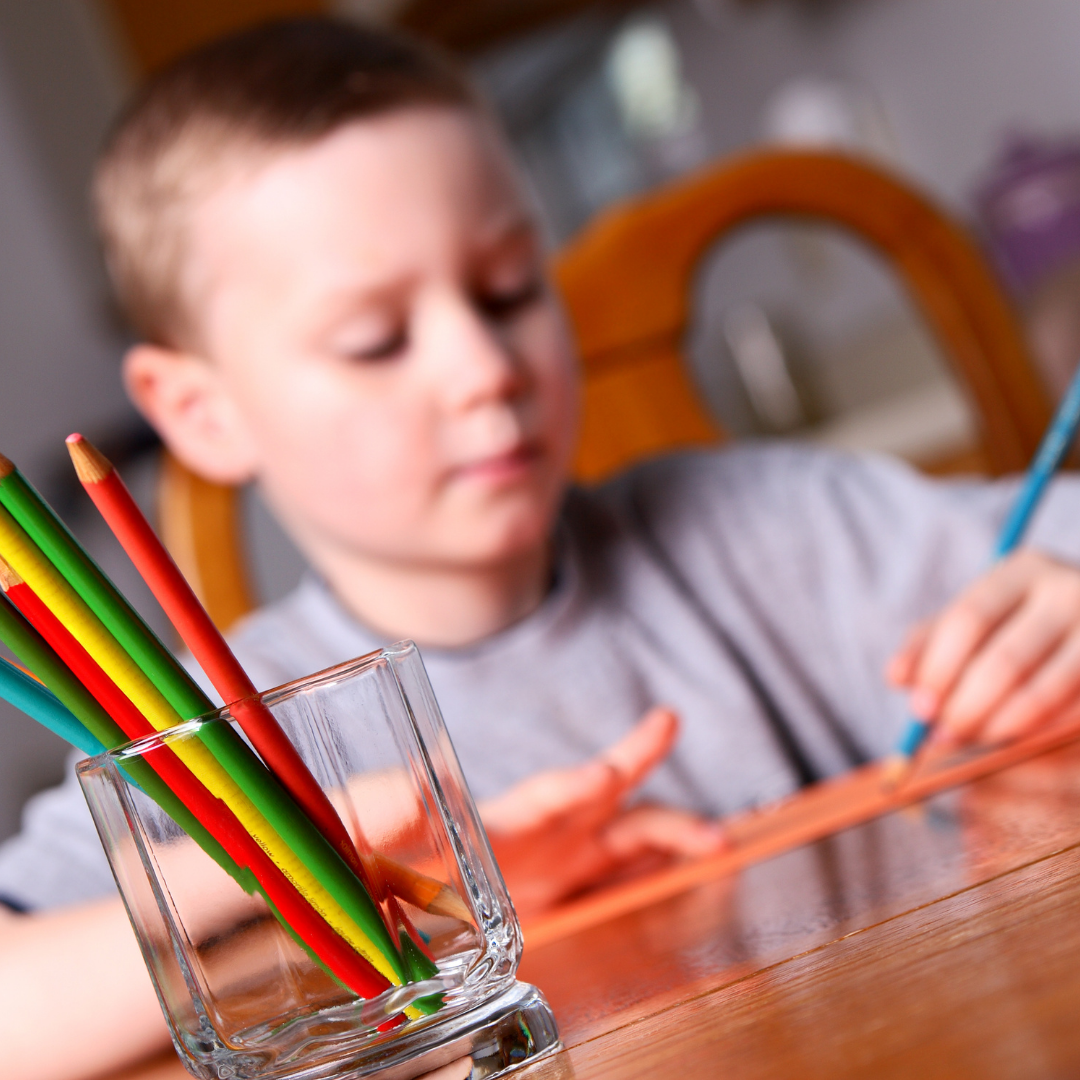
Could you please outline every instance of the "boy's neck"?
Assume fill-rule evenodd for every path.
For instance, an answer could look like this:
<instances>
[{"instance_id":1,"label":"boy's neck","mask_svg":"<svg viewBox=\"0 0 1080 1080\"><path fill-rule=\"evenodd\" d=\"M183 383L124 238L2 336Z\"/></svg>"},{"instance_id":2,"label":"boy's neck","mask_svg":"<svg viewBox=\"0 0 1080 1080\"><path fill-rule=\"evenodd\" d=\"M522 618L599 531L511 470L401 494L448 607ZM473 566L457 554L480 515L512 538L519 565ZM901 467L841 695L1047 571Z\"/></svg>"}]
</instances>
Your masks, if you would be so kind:
<instances>
[{"instance_id":1,"label":"boy's neck","mask_svg":"<svg viewBox=\"0 0 1080 1080\"><path fill-rule=\"evenodd\" d=\"M497 566L474 569L408 566L383 563L376 564L341 553L323 554L318 568L346 608L370 628L392 640L411 638L421 645L448 648L469 645L500 632L531 613L540 605L550 586L552 553L547 541L542 546Z\"/></svg>"}]
</instances>

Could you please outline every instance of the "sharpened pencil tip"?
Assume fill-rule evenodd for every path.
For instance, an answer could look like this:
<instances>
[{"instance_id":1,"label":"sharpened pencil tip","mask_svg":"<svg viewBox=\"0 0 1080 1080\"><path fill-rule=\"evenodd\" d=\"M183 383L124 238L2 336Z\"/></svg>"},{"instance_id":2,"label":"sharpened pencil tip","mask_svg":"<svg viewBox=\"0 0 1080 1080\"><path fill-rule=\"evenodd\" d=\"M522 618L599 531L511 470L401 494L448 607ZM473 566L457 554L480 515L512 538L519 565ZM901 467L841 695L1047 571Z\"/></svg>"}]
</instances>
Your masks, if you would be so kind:
<instances>
[{"instance_id":1,"label":"sharpened pencil tip","mask_svg":"<svg viewBox=\"0 0 1080 1080\"><path fill-rule=\"evenodd\" d=\"M113 465L92 444L80 434L75 433L67 437L66 443L79 480L84 484L98 483L106 479L113 471Z\"/></svg>"},{"instance_id":2,"label":"sharpened pencil tip","mask_svg":"<svg viewBox=\"0 0 1080 1080\"><path fill-rule=\"evenodd\" d=\"M12 588L23 583L23 580L11 566L2 558L0 558L0 588L6 593Z\"/></svg>"},{"instance_id":3,"label":"sharpened pencil tip","mask_svg":"<svg viewBox=\"0 0 1080 1080\"><path fill-rule=\"evenodd\" d=\"M426 910L430 913L457 919L466 923L471 923L473 919L472 913L458 894L448 886L444 885L438 894L428 905Z\"/></svg>"}]
</instances>

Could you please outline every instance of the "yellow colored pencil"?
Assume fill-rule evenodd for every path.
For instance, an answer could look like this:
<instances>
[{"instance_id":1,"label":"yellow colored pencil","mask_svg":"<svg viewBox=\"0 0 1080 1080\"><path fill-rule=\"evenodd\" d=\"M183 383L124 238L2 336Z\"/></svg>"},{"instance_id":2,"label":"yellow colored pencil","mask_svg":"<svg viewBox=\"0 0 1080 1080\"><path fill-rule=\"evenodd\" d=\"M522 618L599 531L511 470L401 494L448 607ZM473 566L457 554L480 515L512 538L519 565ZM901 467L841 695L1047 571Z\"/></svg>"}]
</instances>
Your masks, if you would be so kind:
<instances>
[{"instance_id":1,"label":"yellow colored pencil","mask_svg":"<svg viewBox=\"0 0 1080 1080\"><path fill-rule=\"evenodd\" d=\"M184 721L84 602L2 507L0 507L0 554L58 618L156 730L165 730ZM196 740L178 740L171 748L214 796L221 799L292 883L326 922L395 986L403 981L400 971L374 943L275 830L209 750Z\"/></svg>"}]
</instances>

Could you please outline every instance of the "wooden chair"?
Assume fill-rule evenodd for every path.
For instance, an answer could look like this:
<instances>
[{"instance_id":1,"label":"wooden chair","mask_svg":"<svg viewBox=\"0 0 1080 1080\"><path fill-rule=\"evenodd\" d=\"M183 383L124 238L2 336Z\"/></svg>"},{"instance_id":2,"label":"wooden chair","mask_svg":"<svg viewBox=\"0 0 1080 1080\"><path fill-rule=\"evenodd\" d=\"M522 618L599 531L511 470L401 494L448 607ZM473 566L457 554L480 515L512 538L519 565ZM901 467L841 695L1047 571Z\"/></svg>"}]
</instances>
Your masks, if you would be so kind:
<instances>
[{"instance_id":1,"label":"wooden chair","mask_svg":"<svg viewBox=\"0 0 1080 1080\"><path fill-rule=\"evenodd\" d=\"M1009 304L968 234L917 192L873 166L836 154L780 151L748 153L604 214L560 255L555 271L571 315L585 371L585 409L576 474L586 480L598 479L644 456L675 447L715 441L719 436L690 383L682 350L691 312L691 286L702 257L718 239L750 221L771 217L799 218L840 226L880 252L894 269L977 408L984 467L993 474L1025 467L1049 418L1049 404Z\"/></svg>"},{"instance_id":2,"label":"wooden chair","mask_svg":"<svg viewBox=\"0 0 1080 1080\"><path fill-rule=\"evenodd\" d=\"M575 472L579 480L596 481L637 460L665 450L720 442L722 434L693 389L682 351L691 312L691 286L703 255L732 229L758 219L780 216L829 223L845 229L883 254L925 319L976 408L980 437L979 463L996 475L1025 467L1050 416L1049 402L1029 357L1015 316L971 237L930 202L894 177L866 163L832 153L767 151L734 158L603 214L557 257L554 268L575 332L583 364L584 418ZM173 461L161 473L160 503L163 537L220 626L226 626L253 606L240 547L235 494L199 479Z\"/></svg>"}]
</instances>

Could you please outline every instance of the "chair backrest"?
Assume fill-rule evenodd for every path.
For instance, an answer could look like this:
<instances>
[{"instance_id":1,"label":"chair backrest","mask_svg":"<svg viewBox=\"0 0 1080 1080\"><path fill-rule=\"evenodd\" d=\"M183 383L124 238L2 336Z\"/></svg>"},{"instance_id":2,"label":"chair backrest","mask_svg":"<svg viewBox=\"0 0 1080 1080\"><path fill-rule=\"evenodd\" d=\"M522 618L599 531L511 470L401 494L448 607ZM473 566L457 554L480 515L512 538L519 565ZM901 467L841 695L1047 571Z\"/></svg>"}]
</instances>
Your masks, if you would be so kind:
<instances>
[{"instance_id":1,"label":"chair backrest","mask_svg":"<svg viewBox=\"0 0 1080 1080\"><path fill-rule=\"evenodd\" d=\"M693 279L706 252L733 229L763 218L785 217L838 225L883 254L920 311L976 407L983 462L988 472L1002 473L1026 466L1050 416L1050 406L1009 303L970 236L929 201L893 176L869 164L834 153L766 151L730 159L675 184L604 213L560 254L555 268L576 335L584 372L584 417L576 472L581 479L597 480L639 459L659 451L717 441L722 435L706 413L690 382L682 349L691 314Z\"/></svg>"},{"instance_id":2,"label":"chair backrest","mask_svg":"<svg viewBox=\"0 0 1080 1080\"><path fill-rule=\"evenodd\" d=\"M557 257L554 269L574 328L583 365L585 411L575 473L583 481L595 481L639 459L666 450L718 442L723 436L694 391L682 350L691 314L692 284L702 258L715 242L747 222L770 217L788 217L839 225L879 251L896 272L977 407L982 463L992 474L1018 470L1028 464L1049 418L1051 408L1028 354L1015 316L979 251L965 230L907 185L872 165L832 153L767 151L731 159L603 214ZM206 483L172 460L162 471L159 495L163 538L220 627L226 627L251 607L234 491Z\"/></svg>"}]
</instances>

